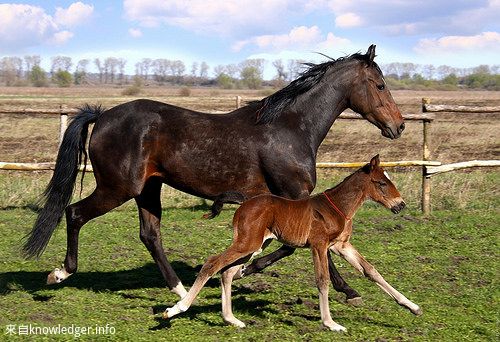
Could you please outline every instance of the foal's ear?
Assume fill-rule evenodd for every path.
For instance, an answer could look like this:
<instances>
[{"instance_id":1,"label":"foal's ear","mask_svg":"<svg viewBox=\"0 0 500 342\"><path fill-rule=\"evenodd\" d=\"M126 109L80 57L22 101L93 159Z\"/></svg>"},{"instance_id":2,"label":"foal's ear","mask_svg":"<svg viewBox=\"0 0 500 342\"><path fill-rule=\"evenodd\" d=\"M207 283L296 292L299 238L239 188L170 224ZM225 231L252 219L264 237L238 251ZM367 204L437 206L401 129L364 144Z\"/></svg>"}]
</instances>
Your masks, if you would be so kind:
<instances>
[{"instance_id":1,"label":"foal's ear","mask_svg":"<svg viewBox=\"0 0 500 342\"><path fill-rule=\"evenodd\" d=\"M370 67L373 63L374 59L376 55L375 54L376 45L372 44L373 45L370 45L367 51L366 56L369 65Z\"/></svg>"},{"instance_id":2,"label":"foal's ear","mask_svg":"<svg viewBox=\"0 0 500 342\"><path fill-rule=\"evenodd\" d=\"M380 163L379 154L378 154L372 158L370 162L370 166L371 170L372 170L380 165Z\"/></svg>"}]
</instances>

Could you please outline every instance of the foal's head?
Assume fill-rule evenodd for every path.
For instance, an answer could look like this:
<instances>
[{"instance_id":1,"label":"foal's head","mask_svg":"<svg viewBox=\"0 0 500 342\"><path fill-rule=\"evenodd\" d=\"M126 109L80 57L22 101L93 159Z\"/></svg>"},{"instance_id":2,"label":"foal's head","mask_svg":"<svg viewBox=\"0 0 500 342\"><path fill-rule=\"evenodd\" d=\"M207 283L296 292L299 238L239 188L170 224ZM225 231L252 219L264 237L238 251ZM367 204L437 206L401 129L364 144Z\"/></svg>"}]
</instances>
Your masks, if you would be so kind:
<instances>
[{"instance_id":1,"label":"foal's head","mask_svg":"<svg viewBox=\"0 0 500 342\"><path fill-rule=\"evenodd\" d=\"M360 114L366 119L380 129L383 136L393 139L399 138L405 126L402 116L387 86L381 70L374 61L375 55L375 45L371 45L366 54L360 56L361 63L358 69L358 74L354 79L351 90L349 100L349 107L353 110Z\"/></svg>"},{"instance_id":2,"label":"foal's head","mask_svg":"<svg viewBox=\"0 0 500 342\"><path fill-rule=\"evenodd\" d=\"M365 187L365 196L381 204L390 209L394 213L399 213L406 205L396 187L389 178L387 173L380 167L379 155L372 158L369 164L365 165L361 170L368 175L369 179Z\"/></svg>"}]
</instances>

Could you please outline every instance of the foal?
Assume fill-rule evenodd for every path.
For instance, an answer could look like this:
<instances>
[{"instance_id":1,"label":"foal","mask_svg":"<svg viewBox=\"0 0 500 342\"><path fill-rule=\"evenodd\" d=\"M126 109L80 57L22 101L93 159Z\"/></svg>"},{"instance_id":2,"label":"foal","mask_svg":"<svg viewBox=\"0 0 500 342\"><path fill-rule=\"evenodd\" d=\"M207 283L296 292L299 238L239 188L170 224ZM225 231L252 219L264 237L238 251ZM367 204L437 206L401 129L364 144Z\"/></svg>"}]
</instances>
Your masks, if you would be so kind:
<instances>
[{"instance_id":1,"label":"foal","mask_svg":"<svg viewBox=\"0 0 500 342\"><path fill-rule=\"evenodd\" d=\"M240 327L246 326L233 315L231 305L231 283L234 276L256 251L265 248L273 238L292 247L309 247L312 251L316 281L319 292L321 320L324 326L335 331L346 331L344 327L334 322L331 317L328 299L329 280L327 250L331 250L342 257L367 277L376 283L400 305L407 308L415 315L423 314L421 309L387 283L372 265L368 263L349 242L352 232L352 217L366 199L371 199L398 213L404 208L405 204L398 191L380 166L378 154L369 163L348 177L336 187L315 196L300 200L290 200L272 195L260 195L245 202L236 211L233 219L234 235L232 245L222 254L208 258L187 295L175 305L164 312L164 318L170 318L188 309L208 279L218 271L223 270L221 278L222 288L222 314L225 322Z\"/></svg>"}]
</instances>

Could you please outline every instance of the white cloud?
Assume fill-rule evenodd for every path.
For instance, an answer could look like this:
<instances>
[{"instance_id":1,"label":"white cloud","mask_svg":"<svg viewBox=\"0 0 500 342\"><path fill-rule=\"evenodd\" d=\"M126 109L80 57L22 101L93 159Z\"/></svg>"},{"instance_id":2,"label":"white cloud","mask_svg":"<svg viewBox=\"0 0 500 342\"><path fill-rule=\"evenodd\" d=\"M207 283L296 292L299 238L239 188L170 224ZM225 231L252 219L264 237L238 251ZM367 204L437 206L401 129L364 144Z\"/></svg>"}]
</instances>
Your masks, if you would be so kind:
<instances>
[{"instance_id":1,"label":"white cloud","mask_svg":"<svg viewBox=\"0 0 500 342\"><path fill-rule=\"evenodd\" d=\"M56 8L56 12L54 18L55 22L63 26L68 27L73 27L78 25L82 23L86 20L92 15L94 8L92 5L88 5L81 2L77 2L72 4L66 9L58 7Z\"/></svg>"},{"instance_id":2,"label":"white cloud","mask_svg":"<svg viewBox=\"0 0 500 342\"><path fill-rule=\"evenodd\" d=\"M255 46L264 51L277 51L289 49L297 50L314 49L318 49L322 50L343 44L348 44L349 40L337 37L332 33L327 33L326 39L317 26L308 27L304 26L294 27L288 34L270 35L265 35L253 37L249 39L236 42L231 49L236 52L240 51L245 47L251 45Z\"/></svg>"},{"instance_id":3,"label":"white cloud","mask_svg":"<svg viewBox=\"0 0 500 342\"><path fill-rule=\"evenodd\" d=\"M357 14L356 13L348 12L349 13L342 14L336 17L335 21L335 25L338 27L344 28L357 27L362 25L363 21L361 17Z\"/></svg>"},{"instance_id":4,"label":"white cloud","mask_svg":"<svg viewBox=\"0 0 500 342\"><path fill-rule=\"evenodd\" d=\"M281 30L286 24L285 18L291 13L302 13L307 10L307 3L303 1L289 0L195 0L188 1L182 0L159 1L148 0L124 0L125 17L146 27L156 27L162 25L176 26L199 33L215 33L227 36L243 37L250 34L257 35L273 32L278 26Z\"/></svg>"},{"instance_id":5,"label":"white cloud","mask_svg":"<svg viewBox=\"0 0 500 342\"><path fill-rule=\"evenodd\" d=\"M69 6L66 10L58 8L54 16L47 14L43 8L37 6L21 4L0 4L0 53L17 53L24 48L44 44L63 44L73 37L73 33L65 29L80 23L83 18L87 18L89 14L88 5L78 2Z\"/></svg>"},{"instance_id":6,"label":"white cloud","mask_svg":"<svg viewBox=\"0 0 500 342\"><path fill-rule=\"evenodd\" d=\"M421 39L418 43L414 50L421 54L428 54L455 53L465 51L473 51L479 53L482 51L487 52L500 52L500 33L496 32L484 32L480 34L471 36L447 36L436 39Z\"/></svg>"},{"instance_id":7,"label":"white cloud","mask_svg":"<svg viewBox=\"0 0 500 342\"><path fill-rule=\"evenodd\" d=\"M49 42L56 45L61 45L65 43L75 35L72 32L68 31L64 30L66 31L60 31L55 33L52 38Z\"/></svg>"},{"instance_id":8,"label":"white cloud","mask_svg":"<svg viewBox=\"0 0 500 342\"><path fill-rule=\"evenodd\" d=\"M143 34L141 30L140 29L130 28L128 31L130 36L134 38L138 38L142 37Z\"/></svg>"}]
</instances>

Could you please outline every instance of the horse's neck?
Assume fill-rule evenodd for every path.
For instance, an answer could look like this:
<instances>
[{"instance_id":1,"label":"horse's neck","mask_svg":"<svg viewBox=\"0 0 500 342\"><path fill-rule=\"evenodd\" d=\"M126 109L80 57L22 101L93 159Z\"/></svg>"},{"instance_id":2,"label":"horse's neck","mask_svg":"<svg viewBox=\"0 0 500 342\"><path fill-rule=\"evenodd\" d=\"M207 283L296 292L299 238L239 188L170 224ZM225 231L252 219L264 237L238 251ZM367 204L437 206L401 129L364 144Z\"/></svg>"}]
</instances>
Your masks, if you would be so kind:
<instances>
[{"instance_id":1,"label":"horse's neck","mask_svg":"<svg viewBox=\"0 0 500 342\"><path fill-rule=\"evenodd\" d=\"M337 118L348 106L347 87L341 86L335 82L332 83L325 80L306 93L298 96L295 102L290 108L296 116L302 130L308 132L311 139L312 147L316 152L329 131L334 122ZM329 79L335 77L332 74Z\"/></svg>"},{"instance_id":2,"label":"horse's neck","mask_svg":"<svg viewBox=\"0 0 500 342\"><path fill-rule=\"evenodd\" d=\"M347 218L352 218L356 212L361 206L366 199L365 188L366 184L361 174L355 173L347 178L335 188L325 191L335 204L344 214Z\"/></svg>"}]
</instances>

